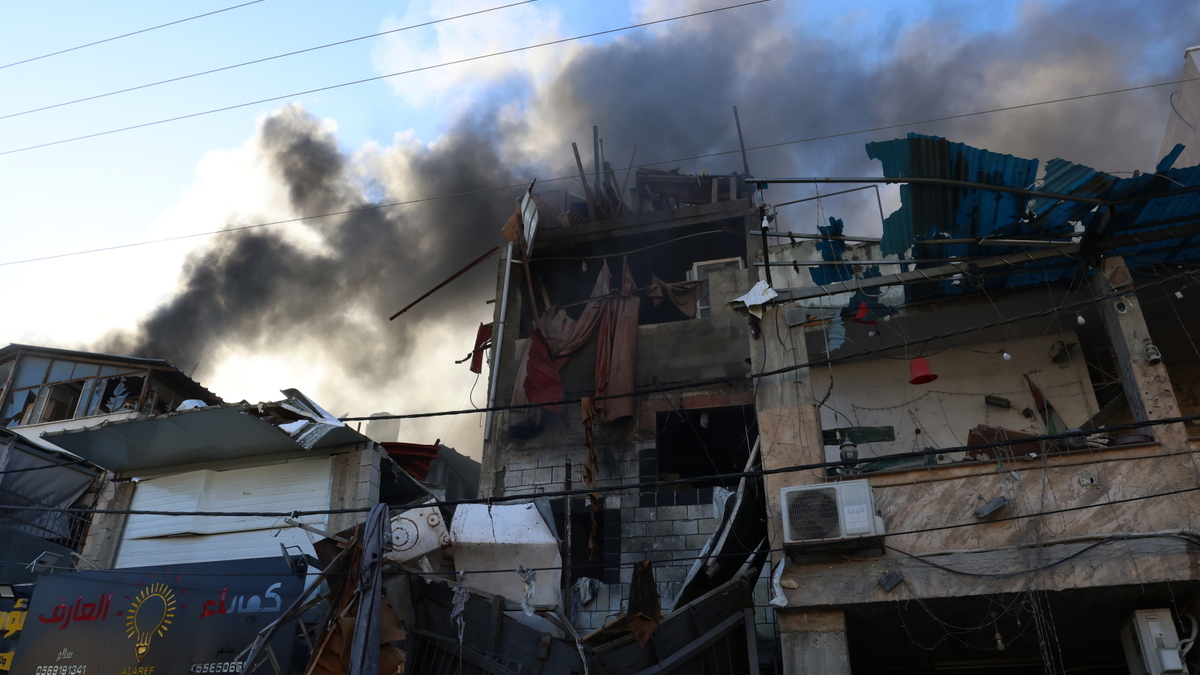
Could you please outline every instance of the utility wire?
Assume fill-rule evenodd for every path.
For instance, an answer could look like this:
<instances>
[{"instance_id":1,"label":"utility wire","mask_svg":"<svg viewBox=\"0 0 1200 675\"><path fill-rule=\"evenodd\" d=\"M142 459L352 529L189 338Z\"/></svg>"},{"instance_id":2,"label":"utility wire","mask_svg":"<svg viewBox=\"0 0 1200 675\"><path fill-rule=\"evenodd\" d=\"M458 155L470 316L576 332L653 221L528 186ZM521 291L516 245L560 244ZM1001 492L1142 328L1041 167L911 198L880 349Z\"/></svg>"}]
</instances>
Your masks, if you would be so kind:
<instances>
[{"instance_id":1,"label":"utility wire","mask_svg":"<svg viewBox=\"0 0 1200 675\"><path fill-rule=\"evenodd\" d=\"M1029 575L1054 568L1109 543L1139 539L1169 538L1181 540L1199 547L1200 543L1195 537L1173 533L1119 533L1101 538L1096 542L1059 560L1037 567L1008 573L986 574L969 572L938 564L925 557L888 546L890 550L946 572L965 576L981 578L1009 578ZM714 559L740 560L759 555L792 551L790 547L770 548L764 547L749 551L725 554L712 553L701 555L680 556L654 561L656 565L665 566L698 560ZM69 572L81 571L91 573L134 575L141 574L169 574L167 569L157 572L123 569L85 569L57 566L47 567L51 570ZM178 576L186 578L211 576L236 577L285 576L290 572L265 573L179 572ZM385 576L424 576L443 577L446 572L407 569L387 572ZM455 571L465 576L476 576L485 574L518 573L514 568ZM582 564L578 567L610 568L640 565L645 561L634 560L623 562ZM348 571L344 572L322 572L329 576L352 577L361 575L361 572ZM522 568L528 571L562 571L564 567L539 567L535 568ZM31 563L20 561L0 561L0 564L18 565L29 567ZM967 523L974 526L981 523Z\"/></svg>"},{"instance_id":2,"label":"utility wire","mask_svg":"<svg viewBox=\"0 0 1200 675\"><path fill-rule=\"evenodd\" d=\"M343 210L222 229L124 244L11 261L0 262L0 267L43 261L200 237L216 235L263 227L299 222L355 213L518 188L528 188L528 180L517 183L394 202L383 203ZM754 151L874 132L1013 110L1111 94L1200 80L1199 77L1171 82L1159 83L1059 99L1054 99L939 118L935 118L811 137L748 147L745 151ZM634 169L691 161L740 153L739 149L681 157L636 165ZM578 173L547 179L539 179L539 183L546 183L579 179ZM584 176L592 176L595 172L586 172Z\"/></svg>"},{"instance_id":3,"label":"utility wire","mask_svg":"<svg viewBox=\"0 0 1200 675\"><path fill-rule=\"evenodd\" d=\"M1065 311L1071 311L1091 303L1097 303L1132 292L1136 293L1180 278L1197 276L1193 271L1167 275L1124 291L997 321L891 346L862 350L853 354L818 360L752 375L755 379L815 365L822 365L840 360L854 358L880 351L903 348L913 344L936 340ZM888 458L915 458L930 455L1007 446L1032 442L1053 441L1152 426L1200 420L1199 415L1109 426L1099 430L1089 431L1075 430L1056 434L995 441L979 444L891 454ZM538 493L545 496L569 496L626 489L630 487L649 488L715 480L757 476L812 469L851 466L858 462L843 462L839 461L789 467L652 482L544 493ZM400 419L531 408L579 402L575 399L553 403L533 404L426 413L368 417L343 417L341 421L367 421L381 419ZM743 376L679 384L626 394L615 394L593 398L606 399L670 393L685 389L747 379ZM469 503L491 503L523 498L528 495L515 495L481 500L463 500L436 503L448 506ZM30 469L12 470L16 472L45 469L82 463L87 460L77 460ZM351 509L338 512L351 513L360 512L365 509Z\"/></svg>"},{"instance_id":4,"label":"utility wire","mask_svg":"<svg viewBox=\"0 0 1200 675\"><path fill-rule=\"evenodd\" d=\"M469 57L351 81L263 99L211 109L94 133L4 151L0 151L1 156L134 130L282 100L383 80L399 76L432 70L530 50L605 35L613 34L639 28L765 3L772 0L753 0L739 4L696 12L565 38Z\"/></svg>"},{"instance_id":5,"label":"utility wire","mask_svg":"<svg viewBox=\"0 0 1200 675\"><path fill-rule=\"evenodd\" d=\"M198 19L259 3L266 0L253 0L244 3L166 23L139 30L115 36L41 55L6 64L0 65L0 69L7 68L47 58L136 35Z\"/></svg>"},{"instance_id":6,"label":"utility wire","mask_svg":"<svg viewBox=\"0 0 1200 675\"><path fill-rule=\"evenodd\" d=\"M7 119L135 91L261 63L365 40L454 20L488 13L525 4L529 4L538 0L522 0L522 1L429 21L339 41L221 67L94 95L8 114L0 115L0 120Z\"/></svg>"},{"instance_id":7,"label":"utility wire","mask_svg":"<svg viewBox=\"0 0 1200 675\"><path fill-rule=\"evenodd\" d=\"M771 377L810 367L835 363L864 356L886 352L988 329L1003 326L1021 321L1079 309L1089 305L1128 294L1131 290L1125 290L1028 313L1020 316L997 320L989 323L970 326L940 334L883 346L865 349L838 356L829 356L768 371L746 375L719 377L676 384L669 387L644 388L633 392L590 397L594 400L605 400L667 393L682 389L690 389ZM485 408L375 416L371 417L342 417L342 421L365 421L385 419L411 419L475 413L542 408L550 406L574 404L582 402L581 397L548 402L498 406ZM1178 274L1162 277L1135 287L1131 292L1136 292L1157 286L1182 277L1195 277L1193 272L1183 272Z\"/></svg>"},{"instance_id":8,"label":"utility wire","mask_svg":"<svg viewBox=\"0 0 1200 675\"><path fill-rule=\"evenodd\" d=\"M862 463L862 459L851 461L839 460L694 477L574 489L455 500L432 500L396 508L412 508L432 506L456 506L470 504L496 504L508 502L524 502L532 499L583 496L588 494L636 491L649 492L656 488L721 480L749 478L822 469L849 467ZM203 517L284 518L361 513L368 512L371 507L313 510L273 511L175 511L122 509L64 508L32 505L18 507L22 510L115 515L141 515L171 517L199 516ZM1200 421L1200 414L1117 425L1098 431L1075 431L994 441L980 444L889 454L886 459L918 458L936 454L962 452L1030 443L1037 443L1078 438L1099 433L1138 429L1162 425ZM894 536L932 532L970 526L1064 513L1200 491L1200 486L1054 510L969 523L931 527L888 534Z\"/></svg>"}]
</instances>

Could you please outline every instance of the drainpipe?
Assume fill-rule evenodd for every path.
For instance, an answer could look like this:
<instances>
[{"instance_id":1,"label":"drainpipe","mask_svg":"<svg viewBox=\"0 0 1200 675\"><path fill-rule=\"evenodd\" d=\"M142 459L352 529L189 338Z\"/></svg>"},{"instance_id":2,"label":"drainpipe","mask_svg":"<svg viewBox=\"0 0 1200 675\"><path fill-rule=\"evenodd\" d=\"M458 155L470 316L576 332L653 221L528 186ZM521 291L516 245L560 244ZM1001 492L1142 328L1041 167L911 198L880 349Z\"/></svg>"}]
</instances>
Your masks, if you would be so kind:
<instances>
[{"instance_id":1,"label":"drainpipe","mask_svg":"<svg viewBox=\"0 0 1200 675\"><path fill-rule=\"evenodd\" d=\"M499 369L505 329L512 264L513 245L510 241L507 247L504 260L504 276L502 284L503 288L496 330L494 334L493 343L494 354L490 370L490 381L484 432L484 442L490 442L493 416L494 414L491 409L495 404Z\"/></svg>"}]
</instances>

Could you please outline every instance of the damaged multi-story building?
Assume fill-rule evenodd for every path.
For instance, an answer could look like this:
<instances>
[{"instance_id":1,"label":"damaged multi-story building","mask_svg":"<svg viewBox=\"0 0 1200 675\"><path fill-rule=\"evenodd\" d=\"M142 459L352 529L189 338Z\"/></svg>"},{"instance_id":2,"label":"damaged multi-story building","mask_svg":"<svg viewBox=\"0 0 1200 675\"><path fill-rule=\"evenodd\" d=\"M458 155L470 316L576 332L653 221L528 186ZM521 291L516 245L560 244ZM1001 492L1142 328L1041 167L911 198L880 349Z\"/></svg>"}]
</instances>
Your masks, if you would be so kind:
<instances>
[{"instance_id":1,"label":"damaged multi-story building","mask_svg":"<svg viewBox=\"0 0 1200 675\"><path fill-rule=\"evenodd\" d=\"M623 185L597 160L594 183L586 181L581 195L567 190L532 190L504 229L512 244L501 259L497 285L489 405L504 408L487 416L480 496L495 498L597 488L596 494L551 499L564 547L564 599L576 629L587 634L628 611L635 563L650 560L663 613L682 606L735 574L737 566L711 578L694 570L700 553L723 525L727 507L742 499L739 473L752 463L759 433L756 418L748 322L725 307L752 287L757 274L747 266L758 247L759 208L743 171L711 176L637 168ZM771 649L773 625L764 609L740 627L735 662L748 669L756 641ZM766 525L759 516L740 537L742 552L765 549ZM534 404L582 399L582 403L529 407ZM630 394L651 389L660 393L635 397ZM713 380L712 386L694 386L699 380Z\"/></svg>"},{"instance_id":2,"label":"damaged multi-story building","mask_svg":"<svg viewBox=\"0 0 1200 675\"><path fill-rule=\"evenodd\" d=\"M732 556L768 558L756 593L758 661L783 672L1194 672L1199 663L1200 590L1195 559L1200 536L1193 526L1200 480L1194 436L1200 415L1200 321L1195 313L1200 251L1200 168L1178 165L1196 132L1176 119L1169 127L1162 160L1152 171L1120 177L1058 158L1045 163L921 135L867 144L867 156L881 163L883 177L776 179L638 171L626 187L598 165L582 192L530 191L504 230L512 243L499 267L491 383L481 485L484 499L554 493L578 630L598 629L584 644L603 644L605 632L638 611L628 599L642 561L651 561L664 613L696 598L689 587ZM816 234L787 233L762 187L784 183L900 184L900 209L881 219L882 237L851 236L835 217ZM724 496L739 486L761 511L745 508L738 547L716 554L713 534L740 516L725 509ZM1195 110L1195 83L1178 98L1184 112Z\"/></svg>"}]
</instances>

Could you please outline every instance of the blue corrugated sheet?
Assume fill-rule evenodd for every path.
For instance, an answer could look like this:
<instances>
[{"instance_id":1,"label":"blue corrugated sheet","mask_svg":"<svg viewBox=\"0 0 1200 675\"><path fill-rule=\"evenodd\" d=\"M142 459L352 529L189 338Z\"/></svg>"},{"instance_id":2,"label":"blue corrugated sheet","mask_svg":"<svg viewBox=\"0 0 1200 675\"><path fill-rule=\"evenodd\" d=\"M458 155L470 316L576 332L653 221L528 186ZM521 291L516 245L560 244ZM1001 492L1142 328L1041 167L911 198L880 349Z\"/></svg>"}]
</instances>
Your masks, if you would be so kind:
<instances>
[{"instance_id":1,"label":"blue corrugated sheet","mask_svg":"<svg viewBox=\"0 0 1200 675\"><path fill-rule=\"evenodd\" d=\"M809 268L813 281L818 285L825 285L840 281L845 281L853 279L853 273L850 265L829 265L827 266L814 266ZM817 249L821 252L823 260L828 261L842 260L845 252L845 241L833 239L831 240L818 240L816 244ZM830 226L818 226L819 231L825 235L841 236L844 232L843 220L829 217Z\"/></svg>"},{"instance_id":2,"label":"blue corrugated sheet","mask_svg":"<svg viewBox=\"0 0 1200 675\"><path fill-rule=\"evenodd\" d=\"M902 208L885 220L881 251L883 255L903 254L919 239L981 237L1008 234L1018 227L1025 214L1025 199L1002 193L933 186L901 185ZM945 178L998 185L1031 187L1037 174L1038 161L1000 154L935 137L910 134L906 139L870 143L866 146L868 157L883 161L884 176ZM967 245L938 246L938 255L917 257L943 257L967 255Z\"/></svg>"},{"instance_id":3,"label":"blue corrugated sheet","mask_svg":"<svg viewBox=\"0 0 1200 675\"><path fill-rule=\"evenodd\" d=\"M970 244L922 245L921 240L948 238L1059 238L1081 235L1083 247L1098 240L1177 227L1200 221L1200 191L1112 207L1106 223L1104 210L1091 205L998 193L984 190L922 185L901 185L902 206L885 220L881 252L885 255L905 255L911 250L915 258L942 258L954 256L995 256L1029 248ZM910 134L907 138L867 144L868 157L881 160L885 176L946 178L1112 200L1166 192L1200 184L1200 166L1176 169L1169 168L1182 149L1177 147L1156 168L1157 173L1120 178L1060 158L1049 161L1041 185L1034 185L1039 160L999 154L934 137ZM1200 235L1122 247L1105 253L1123 255L1133 269L1200 259ZM1017 288L1072 277L1081 269L1078 259L1064 258L1011 268L1005 273L989 273L983 283L987 289ZM971 285L939 282L908 287L909 299L971 292Z\"/></svg>"}]
</instances>

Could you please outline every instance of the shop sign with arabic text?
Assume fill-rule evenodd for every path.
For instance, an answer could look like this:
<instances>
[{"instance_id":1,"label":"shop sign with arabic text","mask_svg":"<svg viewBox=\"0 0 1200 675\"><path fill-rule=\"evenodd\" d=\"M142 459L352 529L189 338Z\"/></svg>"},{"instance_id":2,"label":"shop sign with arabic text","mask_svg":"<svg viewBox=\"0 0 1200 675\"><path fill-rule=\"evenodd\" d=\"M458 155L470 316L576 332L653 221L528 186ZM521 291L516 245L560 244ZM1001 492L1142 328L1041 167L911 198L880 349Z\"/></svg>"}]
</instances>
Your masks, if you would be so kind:
<instances>
[{"instance_id":1,"label":"shop sign with arabic text","mask_svg":"<svg viewBox=\"0 0 1200 675\"><path fill-rule=\"evenodd\" d=\"M242 665L237 657L263 627L280 617L302 590L303 578L291 572L282 558L269 558L122 570L88 570L44 575L38 580L24 620L20 648L11 667L11 675L172 675L184 673L238 673ZM274 653L285 673L296 631L286 626L271 642Z\"/></svg>"}]
</instances>

